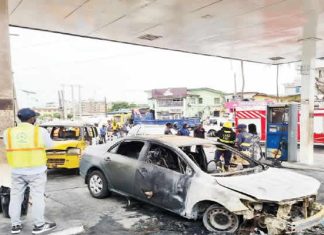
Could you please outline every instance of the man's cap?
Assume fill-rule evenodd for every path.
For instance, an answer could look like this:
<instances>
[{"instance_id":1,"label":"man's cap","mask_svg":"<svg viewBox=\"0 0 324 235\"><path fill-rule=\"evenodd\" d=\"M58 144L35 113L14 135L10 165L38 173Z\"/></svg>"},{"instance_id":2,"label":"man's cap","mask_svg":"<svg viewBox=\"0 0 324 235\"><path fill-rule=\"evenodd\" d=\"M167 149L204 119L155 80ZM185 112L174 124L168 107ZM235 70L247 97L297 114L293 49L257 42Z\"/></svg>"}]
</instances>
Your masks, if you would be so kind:
<instances>
[{"instance_id":1,"label":"man's cap","mask_svg":"<svg viewBox=\"0 0 324 235\"><path fill-rule=\"evenodd\" d=\"M237 129L244 129L248 127L244 124L239 124L237 127Z\"/></svg>"},{"instance_id":2,"label":"man's cap","mask_svg":"<svg viewBox=\"0 0 324 235\"><path fill-rule=\"evenodd\" d=\"M33 110L29 108L23 108L19 110L17 115L20 120L27 120L33 117L39 116L39 113L38 113Z\"/></svg>"}]
</instances>

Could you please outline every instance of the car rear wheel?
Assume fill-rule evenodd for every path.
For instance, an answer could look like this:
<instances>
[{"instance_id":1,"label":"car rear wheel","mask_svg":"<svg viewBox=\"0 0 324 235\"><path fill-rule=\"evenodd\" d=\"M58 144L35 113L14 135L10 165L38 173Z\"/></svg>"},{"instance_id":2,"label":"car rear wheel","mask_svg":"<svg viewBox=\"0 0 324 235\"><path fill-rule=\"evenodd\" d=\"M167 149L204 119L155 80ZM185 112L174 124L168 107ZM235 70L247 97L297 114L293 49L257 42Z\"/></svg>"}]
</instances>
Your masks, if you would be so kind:
<instances>
[{"instance_id":1,"label":"car rear wheel","mask_svg":"<svg viewBox=\"0 0 324 235\"><path fill-rule=\"evenodd\" d=\"M215 232L230 233L234 233L239 227L239 220L238 216L233 213L229 211L225 208L221 206L213 204L205 212L203 216L203 223L205 227L208 231Z\"/></svg>"},{"instance_id":2,"label":"car rear wheel","mask_svg":"<svg viewBox=\"0 0 324 235\"><path fill-rule=\"evenodd\" d=\"M108 182L106 178L102 172L97 170L90 172L88 183L88 188L91 195L95 198L99 198L99 199L103 198L108 197L111 193L108 188Z\"/></svg>"}]
</instances>

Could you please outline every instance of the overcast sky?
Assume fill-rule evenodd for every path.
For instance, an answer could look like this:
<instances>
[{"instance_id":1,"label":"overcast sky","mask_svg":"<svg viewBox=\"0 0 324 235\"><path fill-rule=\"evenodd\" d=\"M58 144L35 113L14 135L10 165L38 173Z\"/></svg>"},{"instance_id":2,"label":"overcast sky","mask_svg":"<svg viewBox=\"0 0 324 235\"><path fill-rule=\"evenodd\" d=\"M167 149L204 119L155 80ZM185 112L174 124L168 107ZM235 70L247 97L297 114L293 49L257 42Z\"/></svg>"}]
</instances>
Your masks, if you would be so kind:
<instances>
[{"instance_id":1,"label":"overcast sky","mask_svg":"<svg viewBox=\"0 0 324 235\"><path fill-rule=\"evenodd\" d=\"M14 79L17 92L18 103L20 107L35 105L41 106L47 102L58 102L57 90L62 89L62 84L78 84L82 86L82 99L90 99L103 100L106 96L108 101L124 101L140 103L146 103L147 97L143 90L171 87L186 87L190 88L201 87L207 87L228 92L234 92L233 70L237 72L237 89L241 91L241 81L240 62L217 58L143 47L63 35L16 28L10 28L11 37L12 65L14 73ZM276 67L272 66L252 63L244 63L245 75L246 80L245 91L255 91L276 94ZM280 66L280 93L283 94L283 83L292 82L296 77L297 72L295 64ZM21 90L35 91L37 95L28 95ZM72 97L68 91L68 98Z\"/></svg>"}]
</instances>

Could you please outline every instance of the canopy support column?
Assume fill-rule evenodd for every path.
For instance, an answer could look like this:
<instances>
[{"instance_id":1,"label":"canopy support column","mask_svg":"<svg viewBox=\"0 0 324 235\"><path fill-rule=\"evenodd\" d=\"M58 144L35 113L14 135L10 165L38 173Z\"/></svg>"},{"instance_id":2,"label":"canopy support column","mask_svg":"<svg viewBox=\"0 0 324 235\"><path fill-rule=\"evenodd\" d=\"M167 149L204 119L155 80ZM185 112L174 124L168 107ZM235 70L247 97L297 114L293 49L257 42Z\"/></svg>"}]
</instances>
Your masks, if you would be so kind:
<instances>
[{"instance_id":1,"label":"canopy support column","mask_svg":"<svg viewBox=\"0 0 324 235\"><path fill-rule=\"evenodd\" d=\"M314 158L313 142L314 124L314 106L315 84L315 68L316 46L316 42L317 40L316 35L318 16L318 0L304 0L304 10L307 16L303 31L302 48L301 82L301 105L300 128L300 162L307 164L313 164Z\"/></svg>"}]
</instances>

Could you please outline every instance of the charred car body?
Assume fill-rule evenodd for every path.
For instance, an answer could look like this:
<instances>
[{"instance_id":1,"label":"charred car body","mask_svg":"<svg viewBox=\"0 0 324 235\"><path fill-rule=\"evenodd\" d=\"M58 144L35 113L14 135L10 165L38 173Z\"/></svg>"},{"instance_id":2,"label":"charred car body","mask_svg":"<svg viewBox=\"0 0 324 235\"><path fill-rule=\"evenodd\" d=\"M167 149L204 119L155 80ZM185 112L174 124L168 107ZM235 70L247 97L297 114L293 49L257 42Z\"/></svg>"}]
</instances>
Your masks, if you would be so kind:
<instances>
[{"instance_id":1,"label":"charred car body","mask_svg":"<svg viewBox=\"0 0 324 235\"><path fill-rule=\"evenodd\" d=\"M133 197L143 201L168 210L190 219L202 219L205 227L210 231L233 233L237 231L254 231L258 230L272 234L291 233L311 227L319 223L324 216L324 210L322 205L316 203L316 196L320 183L315 179L286 170L267 167L231 148L210 140L189 137L175 136L148 136L144 137L128 137L109 145L89 147L83 155L80 168L80 174L84 177L92 196L96 198L103 198L110 195L112 191L129 197ZM215 151L218 147L225 148L232 153L231 166L227 172L223 171L221 167L212 160L208 162L208 158L213 159Z\"/></svg>"}]
</instances>

